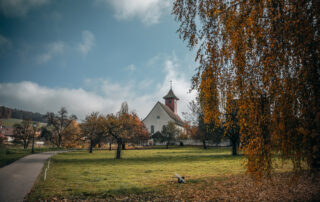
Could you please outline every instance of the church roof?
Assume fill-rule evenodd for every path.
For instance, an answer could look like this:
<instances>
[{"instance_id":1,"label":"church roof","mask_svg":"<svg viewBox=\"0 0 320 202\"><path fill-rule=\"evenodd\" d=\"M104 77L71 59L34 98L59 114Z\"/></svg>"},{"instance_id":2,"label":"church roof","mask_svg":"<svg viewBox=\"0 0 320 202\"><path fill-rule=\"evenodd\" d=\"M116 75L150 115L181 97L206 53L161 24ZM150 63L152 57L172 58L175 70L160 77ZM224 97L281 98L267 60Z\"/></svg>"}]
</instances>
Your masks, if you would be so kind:
<instances>
[{"instance_id":1,"label":"church roof","mask_svg":"<svg viewBox=\"0 0 320 202\"><path fill-rule=\"evenodd\" d=\"M173 98L179 100L179 98L175 96L175 95L172 90L173 89L170 89L166 96L163 97L164 99L168 99Z\"/></svg>"},{"instance_id":2,"label":"church roof","mask_svg":"<svg viewBox=\"0 0 320 202\"><path fill-rule=\"evenodd\" d=\"M181 119L178 114L174 113L169 107L165 105L160 102L158 102L160 105L167 113L176 123L177 124L183 126L184 124L182 120Z\"/></svg>"}]
</instances>

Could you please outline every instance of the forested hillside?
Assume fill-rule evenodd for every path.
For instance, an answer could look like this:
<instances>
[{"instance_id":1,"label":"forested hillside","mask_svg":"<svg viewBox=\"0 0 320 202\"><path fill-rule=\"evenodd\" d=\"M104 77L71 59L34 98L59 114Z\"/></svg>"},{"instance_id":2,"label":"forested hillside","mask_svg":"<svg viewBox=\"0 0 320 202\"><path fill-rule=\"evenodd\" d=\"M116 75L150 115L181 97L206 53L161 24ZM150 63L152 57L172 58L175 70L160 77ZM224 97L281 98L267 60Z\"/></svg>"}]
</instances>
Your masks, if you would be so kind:
<instances>
[{"instance_id":1,"label":"forested hillside","mask_svg":"<svg viewBox=\"0 0 320 202\"><path fill-rule=\"evenodd\" d=\"M28 119L34 121L41 122L45 122L47 121L44 114L37 113L15 109L7 108L9 107L0 106L0 118L4 119L8 119L12 118L17 119Z\"/></svg>"}]
</instances>

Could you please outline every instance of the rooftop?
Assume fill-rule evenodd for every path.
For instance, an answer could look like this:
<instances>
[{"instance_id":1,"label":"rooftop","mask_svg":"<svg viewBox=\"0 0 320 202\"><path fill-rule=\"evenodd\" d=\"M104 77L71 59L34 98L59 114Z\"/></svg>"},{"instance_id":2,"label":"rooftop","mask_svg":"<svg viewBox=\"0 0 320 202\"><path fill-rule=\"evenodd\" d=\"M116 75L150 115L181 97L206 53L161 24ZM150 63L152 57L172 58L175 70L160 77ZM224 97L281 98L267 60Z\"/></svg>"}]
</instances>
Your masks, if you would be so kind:
<instances>
[{"instance_id":1,"label":"rooftop","mask_svg":"<svg viewBox=\"0 0 320 202\"><path fill-rule=\"evenodd\" d=\"M159 101L160 106L164 109L171 118L175 120L173 121L177 122L175 123L181 126L185 125L184 124L182 120L179 116L179 115L173 112L169 107L165 105L160 102Z\"/></svg>"},{"instance_id":2,"label":"rooftop","mask_svg":"<svg viewBox=\"0 0 320 202\"><path fill-rule=\"evenodd\" d=\"M166 96L162 97L165 99L169 99L173 98L179 100L178 96L177 98L176 96L173 92L172 89L170 89Z\"/></svg>"}]
</instances>

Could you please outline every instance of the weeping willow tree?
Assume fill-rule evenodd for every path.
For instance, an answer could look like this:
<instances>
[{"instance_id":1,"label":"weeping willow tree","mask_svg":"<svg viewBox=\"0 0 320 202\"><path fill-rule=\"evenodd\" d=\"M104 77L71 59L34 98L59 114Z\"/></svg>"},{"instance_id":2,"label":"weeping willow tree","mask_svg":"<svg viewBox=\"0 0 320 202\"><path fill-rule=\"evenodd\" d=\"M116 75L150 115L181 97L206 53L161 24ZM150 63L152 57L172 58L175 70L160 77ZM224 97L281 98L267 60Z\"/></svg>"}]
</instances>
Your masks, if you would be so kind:
<instances>
[{"instance_id":1,"label":"weeping willow tree","mask_svg":"<svg viewBox=\"0 0 320 202\"><path fill-rule=\"evenodd\" d=\"M320 102L319 98L320 72L319 51L320 7L320 1L314 0L175 0L173 6L173 14L180 25L178 32L181 38L187 42L190 49L197 49L197 55L195 59L200 64L196 73L193 78L193 87L200 92L206 122L223 120L227 100L237 99L239 109L237 115L238 122L240 129L242 148L247 158L247 171L257 178L270 175L272 170L272 154L279 151L285 159L291 159L295 170L301 169L301 163L305 160L312 171L319 171L320 167ZM228 123L228 118L223 121Z\"/></svg>"}]
</instances>

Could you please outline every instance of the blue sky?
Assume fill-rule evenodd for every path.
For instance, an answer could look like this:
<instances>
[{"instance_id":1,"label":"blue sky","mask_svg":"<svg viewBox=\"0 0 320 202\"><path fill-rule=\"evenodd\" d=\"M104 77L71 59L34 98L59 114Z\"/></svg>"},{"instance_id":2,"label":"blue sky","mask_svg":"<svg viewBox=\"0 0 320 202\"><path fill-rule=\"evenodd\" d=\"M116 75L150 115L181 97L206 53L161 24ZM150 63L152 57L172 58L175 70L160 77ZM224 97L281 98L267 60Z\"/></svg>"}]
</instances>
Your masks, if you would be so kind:
<instances>
[{"instance_id":1,"label":"blue sky","mask_svg":"<svg viewBox=\"0 0 320 202\"><path fill-rule=\"evenodd\" d=\"M103 113L114 113L120 108L121 102L127 101L130 109L136 111L140 117L144 118L158 100L163 102L162 98L170 88L170 80L173 80L173 90L180 99L178 103L178 114L187 110L187 103L194 98L195 92L189 94L190 82L196 66L194 62L194 53L189 50L176 32L178 25L171 13L172 4L171 0L66 0L62 1L44 0L0 0L0 105L43 113L50 111L57 112L61 106L65 106L70 113L74 113L82 120L86 114L96 111Z\"/></svg>"}]
</instances>

